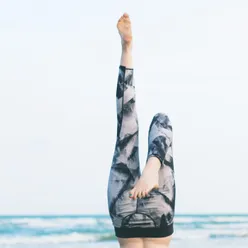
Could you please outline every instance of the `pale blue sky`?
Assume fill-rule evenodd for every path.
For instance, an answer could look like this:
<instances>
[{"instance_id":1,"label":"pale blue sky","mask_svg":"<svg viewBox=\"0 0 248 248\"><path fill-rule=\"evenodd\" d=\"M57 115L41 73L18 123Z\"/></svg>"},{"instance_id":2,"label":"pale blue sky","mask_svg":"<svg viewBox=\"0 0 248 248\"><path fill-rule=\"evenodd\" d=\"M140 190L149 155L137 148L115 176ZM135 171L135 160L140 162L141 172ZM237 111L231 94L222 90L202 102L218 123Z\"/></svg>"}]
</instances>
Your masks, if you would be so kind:
<instances>
[{"instance_id":1,"label":"pale blue sky","mask_svg":"<svg viewBox=\"0 0 248 248\"><path fill-rule=\"evenodd\" d=\"M60 214L64 213L79 214L107 213L107 202L106 193L108 177L116 135L115 94L120 56L120 41L115 24L123 12L129 13L133 23L134 43L134 68L140 129L140 155L143 168L146 157L148 127L155 112L165 112L170 116L174 129L174 154L177 190L176 213L246 212L248 208L247 192L248 184L247 176L248 170L247 142L248 138L247 93L248 43L247 22L248 1L244 0L167 1L161 0L154 1L128 0L85 1L73 0L69 1L53 0L32 1L2 0L0 4L0 187L0 214Z\"/></svg>"}]
</instances>

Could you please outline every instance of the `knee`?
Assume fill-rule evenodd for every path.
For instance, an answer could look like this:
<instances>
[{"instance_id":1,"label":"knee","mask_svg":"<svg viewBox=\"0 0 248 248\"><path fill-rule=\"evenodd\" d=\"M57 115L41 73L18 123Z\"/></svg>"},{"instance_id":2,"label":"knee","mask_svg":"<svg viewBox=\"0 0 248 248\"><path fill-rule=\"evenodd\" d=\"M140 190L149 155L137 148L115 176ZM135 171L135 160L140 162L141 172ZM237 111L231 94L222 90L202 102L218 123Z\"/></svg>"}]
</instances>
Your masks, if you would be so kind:
<instances>
[{"instance_id":1,"label":"knee","mask_svg":"<svg viewBox=\"0 0 248 248\"><path fill-rule=\"evenodd\" d=\"M169 118L168 115L162 112L158 112L160 113L156 113L153 118L152 123L157 122L158 122L164 126L171 126L171 123Z\"/></svg>"},{"instance_id":2,"label":"knee","mask_svg":"<svg viewBox=\"0 0 248 248\"><path fill-rule=\"evenodd\" d=\"M170 120L167 114L166 114L162 112L158 112L160 113L156 113L153 118L156 119L162 120L166 122L169 122Z\"/></svg>"},{"instance_id":3,"label":"knee","mask_svg":"<svg viewBox=\"0 0 248 248\"><path fill-rule=\"evenodd\" d=\"M154 117L167 118L168 118L168 115L163 112L159 112L155 114Z\"/></svg>"}]
</instances>

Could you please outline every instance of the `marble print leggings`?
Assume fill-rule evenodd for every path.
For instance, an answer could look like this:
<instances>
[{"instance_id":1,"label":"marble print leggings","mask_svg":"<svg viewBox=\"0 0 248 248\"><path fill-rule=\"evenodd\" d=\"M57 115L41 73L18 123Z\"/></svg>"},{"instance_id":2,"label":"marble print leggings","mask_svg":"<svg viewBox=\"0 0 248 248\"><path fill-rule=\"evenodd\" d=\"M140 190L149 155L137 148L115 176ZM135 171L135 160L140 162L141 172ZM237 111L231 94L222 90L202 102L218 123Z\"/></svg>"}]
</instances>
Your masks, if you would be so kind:
<instances>
[{"instance_id":1,"label":"marble print leggings","mask_svg":"<svg viewBox=\"0 0 248 248\"><path fill-rule=\"evenodd\" d=\"M135 200L129 197L129 192L134 186L140 176L139 147L138 143L139 135L139 129L135 103L136 99L135 92L135 87L133 75L133 69L120 65L117 83L116 97L117 111L117 135L114 153L108 181L108 204L109 212L115 231L116 237L164 237L173 234L173 225L175 206L175 189L174 169L172 147L172 126L168 116L162 113L156 114L153 118L150 125L148 135L148 149L147 160L152 156L156 156L161 162L161 166L159 172L159 188L151 191L147 197Z\"/></svg>"}]
</instances>

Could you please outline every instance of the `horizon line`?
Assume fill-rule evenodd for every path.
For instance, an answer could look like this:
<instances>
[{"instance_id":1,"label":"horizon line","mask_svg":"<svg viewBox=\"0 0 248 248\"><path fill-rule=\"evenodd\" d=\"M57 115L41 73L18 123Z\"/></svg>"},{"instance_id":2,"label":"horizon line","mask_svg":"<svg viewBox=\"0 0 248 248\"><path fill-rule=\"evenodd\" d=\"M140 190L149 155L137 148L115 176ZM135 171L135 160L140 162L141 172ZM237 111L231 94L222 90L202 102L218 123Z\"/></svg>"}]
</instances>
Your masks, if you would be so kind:
<instances>
[{"instance_id":1,"label":"horizon line","mask_svg":"<svg viewBox=\"0 0 248 248\"><path fill-rule=\"evenodd\" d=\"M52 217L50 216L57 217L55 216L62 217L105 217L109 216L109 214L107 213L97 213L85 214L81 213L79 214L61 213L62 214L56 213L48 213L24 214L19 214L15 213L17 214L0 214L0 218L3 217ZM230 213L232 212L226 213L220 213L216 212L214 213L181 213L175 214L175 217L180 216L207 216L211 215L216 216L231 216L229 215L236 216L241 216L248 215L248 212L244 213L234 213L236 212Z\"/></svg>"}]
</instances>

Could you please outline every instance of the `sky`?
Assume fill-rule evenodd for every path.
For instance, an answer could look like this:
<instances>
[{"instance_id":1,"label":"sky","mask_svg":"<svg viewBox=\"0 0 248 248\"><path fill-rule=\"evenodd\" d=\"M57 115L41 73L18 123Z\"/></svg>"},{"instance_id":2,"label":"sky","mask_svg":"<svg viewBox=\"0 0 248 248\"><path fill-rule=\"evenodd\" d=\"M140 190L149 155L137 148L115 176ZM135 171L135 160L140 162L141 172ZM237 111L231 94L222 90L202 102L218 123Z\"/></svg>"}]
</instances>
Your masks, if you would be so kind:
<instances>
[{"instance_id":1,"label":"sky","mask_svg":"<svg viewBox=\"0 0 248 248\"><path fill-rule=\"evenodd\" d=\"M133 1L105 0L107 1L51 0L34 1L2 0L0 4L0 200L0 214L107 214L107 183L115 144L116 130L115 95L121 49L120 40L116 25L119 18L125 11L129 14L133 25L133 59L137 106L140 128L140 157L142 170L146 159L148 127L154 114L164 111L169 117L173 126L173 150L177 191L176 200L176 214L187 213L245 213L248 209L247 193L248 189L248 163L247 150L248 130L247 99L248 81L248 29L248 2L244 0L221 0Z\"/></svg>"}]
</instances>

